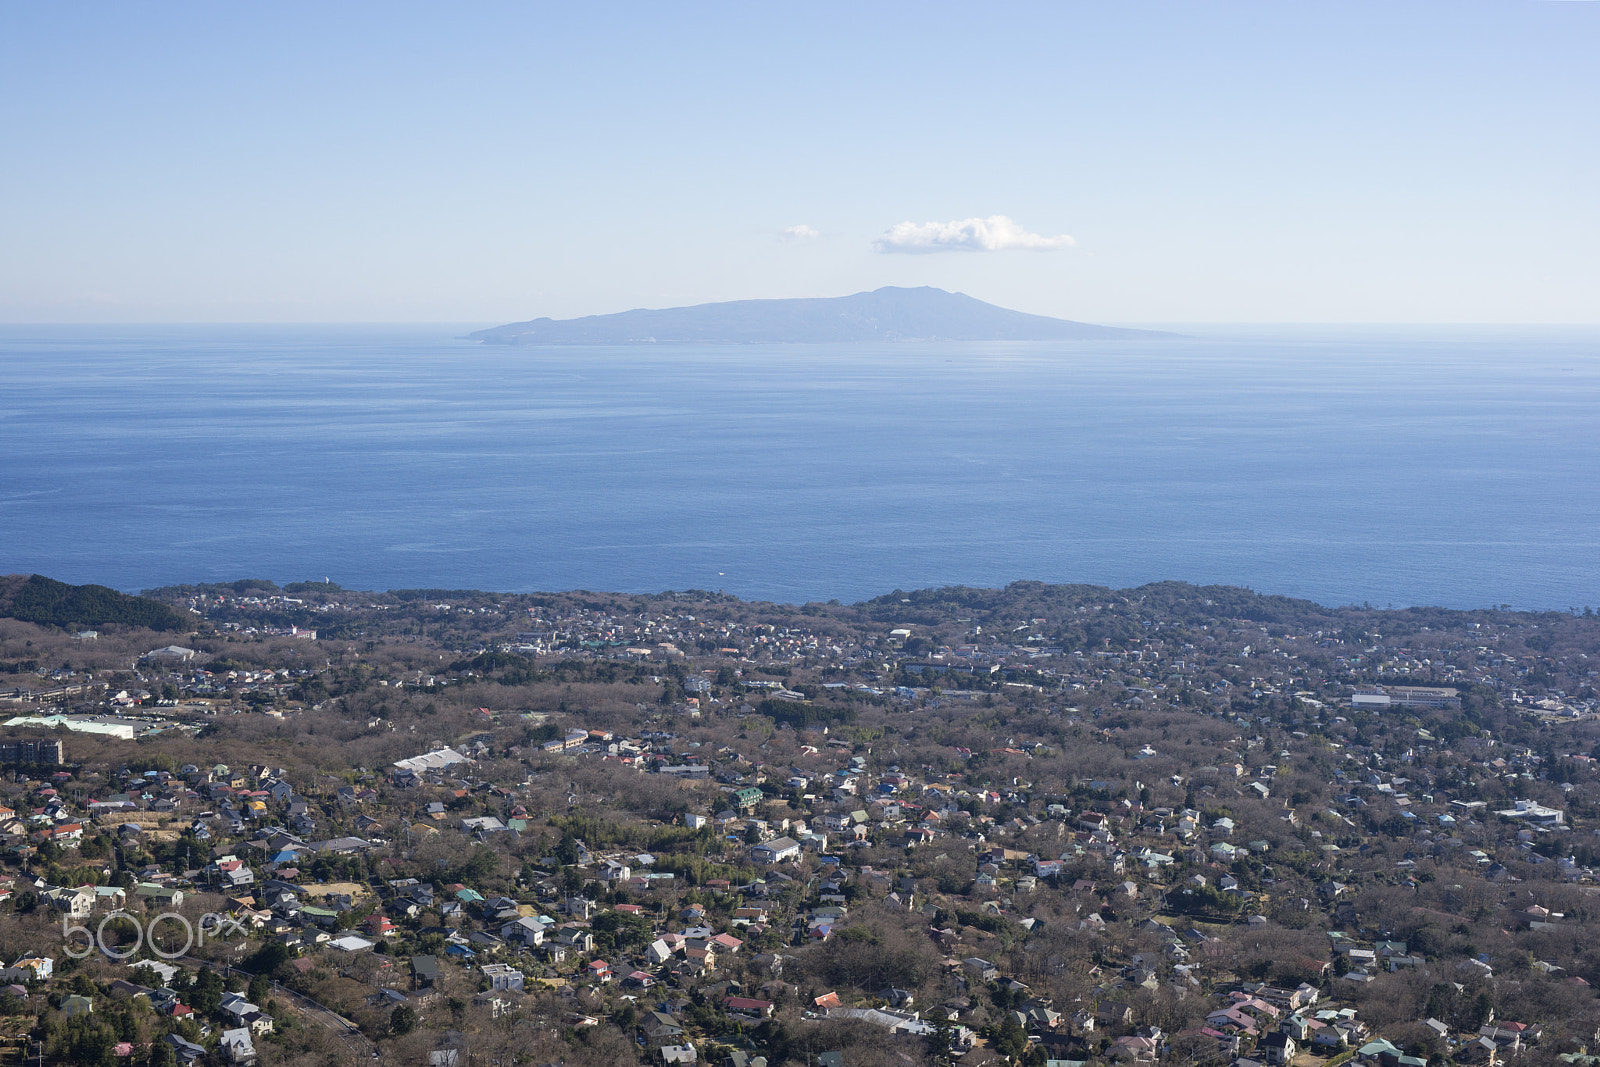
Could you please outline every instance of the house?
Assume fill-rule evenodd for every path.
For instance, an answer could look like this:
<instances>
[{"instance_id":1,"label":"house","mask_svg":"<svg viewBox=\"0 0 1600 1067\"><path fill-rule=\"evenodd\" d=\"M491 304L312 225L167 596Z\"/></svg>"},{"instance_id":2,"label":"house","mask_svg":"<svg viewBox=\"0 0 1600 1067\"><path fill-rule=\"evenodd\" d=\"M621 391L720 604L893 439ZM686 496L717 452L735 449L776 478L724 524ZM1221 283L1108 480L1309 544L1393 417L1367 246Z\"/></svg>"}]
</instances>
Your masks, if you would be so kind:
<instances>
[{"instance_id":1,"label":"house","mask_svg":"<svg viewBox=\"0 0 1600 1067\"><path fill-rule=\"evenodd\" d=\"M500 922L509 922L519 917L519 911L516 901L504 896L496 896L482 901L479 910L484 919Z\"/></svg>"},{"instance_id":2,"label":"house","mask_svg":"<svg viewBox=\"0 0 1600 1067\"><path fill-rule=\"evenodd\" d=\"M1107 1051L1108 1057L1115 1060L1126 1061L1131 1060L1137 1063L1155 1063L1159 1049L1155 1039L1140 1035L1131 1035L1116 1039Z\"/></svg>"},{"instance_id":3,"label":"house","mask_svg":"<svg viewBox=\"0 0 1600 1067\"><path fill-rule=\"evenodd\" d=\"M686 1043L682 1045L664 1046L660 1050L664 1065L690 1065L697 1062L697 1052L692 1044Z\"/></svg>"},{"instance_id":4,"label":"house","mask_svg":"<svg viewBox=\"0 0 1600 1067\"><path fill-rule=\"evenodd\" d=\"M437 958L431 955L420 955L412 957L410 963L414 989L420 990L432 987L439 978L439 964Z\"/></svg>"},{"instance_id":5,"label":"house","mask_svg":"<svg viewBox=\"0 0 1600 1067\"><path fill-rule=\"evenodd\" d=\"M644 1016L642 1025L647 1036L654 1040L660 1040L682 1036L684 1031L682 1026L670 1015L660 1011L651 1011Z\"/></svg>"},{"instance_id":6,"label":"house","mask_svg":"<svg viewBox=\"0 0 1600 1067\"><path fill-rule=\"evenodd\" d=\"M263 1034L273 1032L275 1022L257 1006L238 993L226 993L218 1009L235 1025L247 1027L252 1033Z\"/></svg>"},{"instance_id":7,"label":"house","mask_svg":"<svg viewBox=\"0 0 1600 1067\"><path fill-rule=\"evenodd\" d=\"M773 1002L758 999L741 997L726 997L724 1003L729 1013L748 1018L770 1018L774 1009Z\"/></svg>"},{"instance_id":8,"label":"house","mask_svg":"<svg viewBox=\"0 0 1600 1067\"><path fill-rule=\"evenodd\" d=\"M800 855L801 845L790 837L781 837L774 840L756 845L750 849L750 857L755 863L773 864L795 860Z\"/></svg>"},{"instance_id":9,"label":"house","mask_svg":"<svg viewBox=\"0 0 1600 1067\"><path fill-rule=\"evenodd\" d=\"M500 927L500 937L508 943L520 944L526 947L536 947L543 944L545 931L544 924L533 918L527 917L520 917Z\"/></svg>"},{"instance_id":10,"label":"house","mask_svg":"<svg viewBox=\"0 0 1600 1067\"><path fill-rule=\"evenodd\" d=\"M233 855L227 855L221 857L206 868L207 877L222 891L227 892L255 882L255 875L251 869Z\"/></svg>"},{"instance_id":11,"label":"house","mask_svg":"<svg viewBox=\"0 0 1600 1067\"><path fill-rule=\"evenodd\" d=\"M1377 1062L1386 1060L1388 1064L1395 1064L1403 1054L1402 1050L1384 1038L1378 1038L1361 1046L1357 1051L1357 1057L1364 1062Z\"/></svg>"},{"instance_id":12,"label":"house","mask_svg":"<svg viewBox=\"0 0 1600 1067\"><path fill-rule=\"evenodd\" d=\"M589 953L594 951L595 945L594 935L588 930L578 927L570 927L561 930L556 936L556 941L577 953Z\"/></svg>"},{"instance_id":13,"label":"house","mask_svg":"<svg viewBox=\"0 0 1600 1067\"><path fill-rule=\"evenodd\" d=\"M489 980L491 989L495 991L524 991L524 976L522 972L506 964L489 963L481 966L482 973Z\"/></svg>"},{"instance_id":14,"label":"house","mask_svg":"<svg viewBox=\"0 0 1600 1067\"><path fill-rule=\"evenodd\" d=\"M13 981L42 981L51 977L53 973L53 958L37 956L22 956L10 967L0 971L0 980Z\"/></svg>"},{"instance_id":15,"label":"house","mask_svg":"<svg viewBox=\"0 0 1600 1067\"><path fill-rule=\"evenodd\" d=\"M1055 1010L1045 1007L1037 1007L1029 1010L1025 1017L1026 1021L1024 1025L1030 1029L1041 1027L1048 1029L1055 1029L1063 1019L1063 1015Z\"/></svg>"},{"instance_id":16,"label":"house","mask_svg":"<svg viewBox=\"0 0 1600 1067\"><path fill-rule=\"evenodd\" d=\"M257 1055L252 1041L251 1032L248 1028L224 1029L219 1049L226 1062L238 1065L253 1063Z\"/></svg>"},{"instance_id":17,"label":"house","mask_svg":"<svg viewBox=\"0 0 1600 1067\"><path fill-rule=\"evenodd\" d=\"M60 1006L61 1012L70 1018L94 1013L93 1002L91 998L79 995L70 995L62 999Z\"/></svg>"},{"instance_id":18,"label":"house","mask_svg":"<svg viewBox=\"0 0 1600 1067\"><path fill-rule=\"evenodd\" d=\"M1235 1007L1227 1007L1211 1013L1206 1018L1206 1025L1215 1030L1228 1033L1242 1033L1253 1036L1258 1033L1256 1019Z\"/></svg>"},{"instance_id":19,"label":"house","mask_svg":"<svg viewBox=\"0 0 1600 1067\"><path fill-rule=\"evenodd\" d=\"M983 981L992 981L998 976L998 968L988 961L975 957L971 957L962 961L963 967L966 971Z\"/></svg>"},{"instance_id":20,"label":"house","mask_svg":"<svg viewBox=\"0 0 1600 1067\"><path fill-rule=\"evenodd\" d=\"M1365 1034L1365 1026L1352 1021L1348 1024L1335 1022L1313 1032L1310 1039L1312 1048L1321 1054L1328 1055L1346 1047Z\"/></svg>"},{"instance_id":21,"label":"house","mask_svg":"<svg viewBox=\"0 0 1600 1067\"><path fill-rule=\"evenodd\" d=\"M1103 1001L1096 1007L1095 1014L1096 1021L1103 1026L1129 1025L1133 1020L1133 1012L1130 1006L1120 1001Z\"/></svg>"},{"instance_id":22,"label":"house","mask_svg":"<svg viewBox=\"0 0 1600 1067\"><path fill-rule=\"evenodd\" d=\"M190 1042L175 1034L167 1034L160 1041L172 1049L178 1061L185 1064L194 1063L206 1055L206 1050L203 1046Z\"/></svg>"},{"instance_id":23,"label":"house","mask_svg":"<svg viewBox=\"0 0 1600 1067\"><path fill-rule=\"evenodd\" d=\"M52 908L65 913L66 917L73 919L87 918L92 912L97 898L93 887L86 886L75 888L57 888L49 890L42 895Z\"/></svg>"},{"instance_id":24,"label":"house","mask_svg":"<svg viewBox=\"0 0 1600 1067\"><path fill-rule=\"evenodd\" d=\"M481 993L474 997L474 1004L489 1007L491 1019L498 1019L512 1012L515 1006L511 1001L490 993Z\"/></svg>"},{"instance_id":25,"label":"house","mask_svg":"<svg viewBox=\"0 0 1600 1067\"><path fill-rule=\"evenodd\" d=\"M138 883L134 894L152 907L163 906L176 908L181 905L184 895L181 889L174 887L159 885L152 883Z\"/></svg>"},{"instance_id":26,"label":"house","mask_svg":"<svg viewBox=\"0 0 1600 1067\"><path fill-rule=\"evenodd\" d=\"M362 922L363 927L369 935L381 937L398 937L398 930L390 919L379 913L375 913Z\"/></svg>"},{"instance_id":27,"label":"house","mask_svg":"<svg viewBox=\"0 0 1600 1067\"><path fill-rule=\"evenodd\" d=\"M1303 1016L1296 1014L1285 1018L1279 1026L1279 1030L1293 1038L1301 1046L1307 1045L1314 1028L1312 1021Z\"/></svg>"},{"instance_id":28,"label":"house","mask_svg":"<svg viewBox=\"0 0 1600 1067\"><path fill-rule=\"evenodd\" d=\"M170 988L163 987L149 993L149 999L154 1010L160 1015L173 1018L193 1018L193 1010L182 1004L180 994Z\"/></svg>"},{"instance_id":29,"label":"house","mask_svg":"<svg viewBox=\"0 0 1600 1067\"><path fill-rule=\"evenodd\" d=\"M1286 1065L1292 1060L1298 1050L1297 1043L1292 1036L1280 1030L1263 1035L1256 1048L1267 1064Z\"/></svg>"},{"instance_id":30,"label":"house","mask_svg":"<svg viewBox=\"0 0 1600 1067\"><path fill-rule=\"evenodd\" d=\"M1518 1024L1504 1026L1493 1024L1486 1024L1479 1029L1479 1036L1493 1041L1500 1050L1514 1054L1518 1053L1523 1049L1524 1029Z\"/></svg>"}]
</instances>

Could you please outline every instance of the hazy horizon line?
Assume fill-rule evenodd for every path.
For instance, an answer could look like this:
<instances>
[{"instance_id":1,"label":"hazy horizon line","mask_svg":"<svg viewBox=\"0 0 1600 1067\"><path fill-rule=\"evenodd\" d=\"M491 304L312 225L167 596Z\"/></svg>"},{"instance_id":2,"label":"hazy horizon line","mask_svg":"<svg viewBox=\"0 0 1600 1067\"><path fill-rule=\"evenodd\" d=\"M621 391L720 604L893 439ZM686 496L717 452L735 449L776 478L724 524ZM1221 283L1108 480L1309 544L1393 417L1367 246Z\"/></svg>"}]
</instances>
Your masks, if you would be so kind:
<instances>
[{"instance_id":1,"label":"hazy horizon line","mask_svg":"<svg viewBox=\"0 0 1600 1067\"><path fill-rule=\"evenodd\" d=\"M1555 327L1572 328L1600 328L1600 319L1579 321L1555 320L1478 321L1466 320L1283 320L1195 319L1151 320L1096 319L1085 324L1136 327L1182 326L1279 327L1283 326L1404 328L1409 327L1491 328ZM201 326L302 326L306 327L359 326L403 326L465 328L485 323L496 325L527 320L447 319L337 319L313 320L211 319L90 320L86 321L0 319L0 327L62 327ZM817 344L840 344L857 342L791 342ZM676 309L631 309L627 310L672 310ZM572 316L578 318L601 316Z\"/></svg>"}]
</instances>

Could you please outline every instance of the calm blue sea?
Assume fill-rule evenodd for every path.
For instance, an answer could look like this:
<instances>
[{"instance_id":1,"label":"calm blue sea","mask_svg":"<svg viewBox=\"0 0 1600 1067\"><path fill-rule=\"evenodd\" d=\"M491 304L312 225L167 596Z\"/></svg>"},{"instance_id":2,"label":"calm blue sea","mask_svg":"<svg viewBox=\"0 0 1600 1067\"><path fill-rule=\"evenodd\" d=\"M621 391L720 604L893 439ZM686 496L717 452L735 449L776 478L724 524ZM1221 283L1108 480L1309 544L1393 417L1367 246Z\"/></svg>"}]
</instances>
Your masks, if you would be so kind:
<instances>
[{"instance_id":1,"label":"calm blue sea","mask_svg":"<svg viewBox=\"0 0 1600 1067\"><path fill-rule=\"evenodd\" d=\"M489 349L459 339L464 326L0 327L0 569L131 589L251 576L284 581L328 577L351 588L468 587L510 591L712 589L777 600L845 599L948 583L992 585L1023 578L1127 586L1166 578L1234 584L1331 603L1566 608L1600 602L1600 329L1192 328L1182 341L1050 344Z\"/></svg>"}]
</instances>

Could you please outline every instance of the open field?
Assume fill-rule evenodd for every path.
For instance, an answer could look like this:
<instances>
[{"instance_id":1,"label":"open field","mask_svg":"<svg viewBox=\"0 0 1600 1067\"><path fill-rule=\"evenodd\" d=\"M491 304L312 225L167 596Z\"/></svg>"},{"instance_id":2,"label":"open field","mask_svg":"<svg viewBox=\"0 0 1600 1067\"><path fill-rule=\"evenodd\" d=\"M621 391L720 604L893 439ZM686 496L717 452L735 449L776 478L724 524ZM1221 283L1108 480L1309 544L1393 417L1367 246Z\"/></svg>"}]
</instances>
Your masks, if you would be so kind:
<instances>
[{"instance_id":1,"label":"open field","mask_svg":"<svg viewBox=\"0 0 1600 1067\"><path fill-rule=\"evenodd\" d=\"M310 898L319 899L332 895L341 894L348 895L355 899L367 898L373 896L370 888L354 882L331 882L304 886L302 890L303 895Z\"/></svg>"}]
</instances>

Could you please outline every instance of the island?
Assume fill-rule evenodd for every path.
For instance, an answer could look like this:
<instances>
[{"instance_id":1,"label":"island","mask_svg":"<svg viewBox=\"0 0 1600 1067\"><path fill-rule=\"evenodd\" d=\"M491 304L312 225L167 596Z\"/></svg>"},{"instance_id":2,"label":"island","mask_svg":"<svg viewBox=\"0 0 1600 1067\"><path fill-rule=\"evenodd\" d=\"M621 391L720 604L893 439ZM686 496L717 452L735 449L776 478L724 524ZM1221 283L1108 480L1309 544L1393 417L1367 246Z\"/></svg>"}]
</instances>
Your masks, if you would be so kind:
<instances>
[{"instance_id":1,"label":"island","mask_svg":"<svg viewBox=\"0 0 1600 1067\"><path fill-rule=\"evenodd\" d=\"M546 317L475 331L468 338L491 344L540 345L691 343L812 343L938 341L1053 341L1150 339L1176 336L1160 332L1095 325L1006 309L966 295L929 287L907 288L888 286L873 291L833 298L742 300L663 309L644 309L561 320Z\"/></svg>"}]
</instances>

